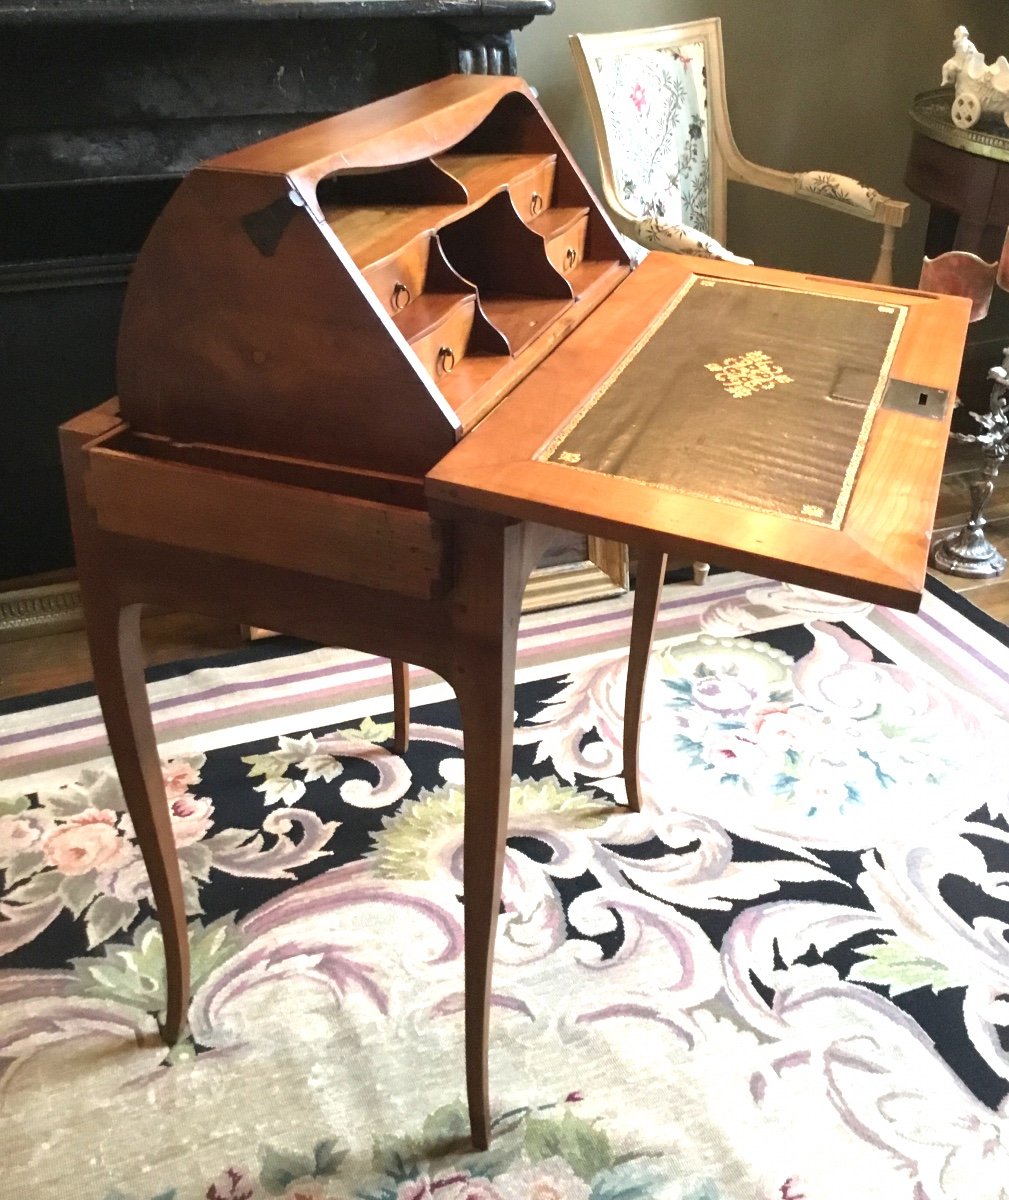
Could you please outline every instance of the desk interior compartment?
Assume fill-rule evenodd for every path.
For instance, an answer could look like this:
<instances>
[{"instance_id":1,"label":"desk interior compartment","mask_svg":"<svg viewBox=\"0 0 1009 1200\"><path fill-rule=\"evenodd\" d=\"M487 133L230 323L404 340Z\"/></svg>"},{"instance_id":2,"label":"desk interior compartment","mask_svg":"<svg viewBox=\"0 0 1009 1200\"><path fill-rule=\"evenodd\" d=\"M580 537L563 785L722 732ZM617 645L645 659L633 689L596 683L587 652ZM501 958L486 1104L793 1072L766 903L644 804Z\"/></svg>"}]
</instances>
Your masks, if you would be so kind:
<instances>
[{"instance_id":1,"label":"desk interior compartment","mask_svg":"<svg viewBox=\"0 0 1009 1200\"><path fill-rule=\"evenodd\" d=\"M428 241L425 275L421 292L402 305L394 315L395 324L417 354L429 375L437 381L451 374L465 357L478 355L505 360L511 352L506 336L487 318L478 287L455 271L445 257L440 236L434 234Z\"/></svg>"},{"instance_id":2,"label":"desk interior compartment","mask_svg":"<svg viewBox=\"0 0 1009 1200\"><path fill-rule=\"evenodd\" d=\"M434 160L439 167L463 186L471 205L479 204L499 192L506 190L510 193L517 212L527 222L539 216L550 203L556 170L557 157L555 153L499 153L455 153L439 156Z\"/></svg>"},{"instance_id":3,"label":"desk interior compartment","mask_svg":"<svg viewBox=\"0 0 1009 1200\"><path fill-rule=\"evenodd\" d=\"M570 284L548 259L544 239L524 222L517 212L509 191L496 194L484 204L441 229L440 239L447 261L458 274L475 285L489 320L504 336L512 354L517 354L559 316L572 302L574 294Z\"/></svg>"},{"instance_id":4,"label":"desk interior compartment","mask_svg":"<svg viewBox=\"0 0 1009 1200\"><path fill-rule=\"evenodd\" d=\"M628 275L629 259L581 175L521 79L454 76L214 159L189 174L169 201L136 261L124 305L117 370L122 416L136 432L184 443L420 479Z\"/></svg>"}]
</instances>

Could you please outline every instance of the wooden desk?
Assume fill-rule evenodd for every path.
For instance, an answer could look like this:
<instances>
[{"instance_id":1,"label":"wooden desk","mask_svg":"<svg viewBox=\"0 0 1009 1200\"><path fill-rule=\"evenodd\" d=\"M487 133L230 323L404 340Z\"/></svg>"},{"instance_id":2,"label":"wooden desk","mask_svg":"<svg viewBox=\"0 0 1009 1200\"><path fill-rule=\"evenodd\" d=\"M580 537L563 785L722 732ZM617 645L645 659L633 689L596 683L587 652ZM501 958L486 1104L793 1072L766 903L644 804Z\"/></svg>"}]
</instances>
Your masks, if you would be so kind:
<instances>
[{"instance_id":1,"label":"wooden desk","mask_svg":"<svg viewBox=\"0 0 1009 1200\"><path fill-rule=\"evenodd\" d=\"M965 301L657 254L629 273L599 212L579 212L585 249L556 256L571 272L566 294L541 261L542 294L509 299L530 286L507 253L488 293L510 320L540 313L548 286L559 316L539 337L508 354L466 343L474 390L458 396L461 372L440 392L438 369L407 353L399 294L385 274L372 297L321 215L288 212L292 184L266 170L287 146L267 143L265 152L226 160L223 185L207 171L167 217L133 280L138 290L124 322L121 362L135 424L131 429L113 401L65 425L60 434L96 686L123 789L149 873L166 949L168 1000L163 1035L174 1040L183 1025L188 995L188 947L181 884L142 671L138 616L144 603L218 616L425 666L454 686L462 713L466 790L464 861L466 1076L474 1142L486 1147L490 1134L487 1052L493 948L499 906L511 768L516 641L523 586L554 526L633 543L642 566L633 622L627 713L629 792L633 796L637 718L665 553L714 561L913 610L922 587L951 406L927 392L954 388L969 308ZM843 516L827 523L547 461L543 455L583 406L659 336L656 320L690 288L729 281L809 298L852 300L902 321L884 368L913 384L910 412L879 406L885 373L862 420ZM359 164L387 150L416 159L415 145L392 135L384 117L410 116L426 137L443 142L459 134L425 108L448 94L469 125L498 136L536 113L520 85L442 81L413 101L398 99L350 124ZM492 255L501 241L550 255L551 236L527 237L515 209L505 212L507 238L478 227L471 243ZM223 421L244 415L242 451L187 442L201 420ZM261 320L243 322L200 282L214 256L236 303L258 304ZM472 314L469 274L445 291L438 263L425 279L431 297ZM782 443L792 432L762 417L758 394L743 403L744 426ZM583 184L558 150L556 205L570 209ZM455 216L460 230L504 211L496 193ZM324 443L359 456L345 466L291 457ZM275 285L292 265L317 277L303 295ZM367 469L367 455L386 452L399 474ZM376 420L384 403L394 445L383 446ZM849 405L853 389L839 383L829 402ZM285 458L268 450L278 431L288 439ZM358 323L357 334L335 331L349 311ZM737 354L731 322L723 330L727 354ZM674 432L662 448L671 463L679 450ZM535 204L527 228L535 233L545 215ZM255 205L233 199L247 186L260 198ZM785 330L809 360L811 342ZM682 383L675 373L663 382L671 397ZM748 454L739 442L724 446L726 456ZM297 417L311 400L315 424ZM333 156L317 163L320 177L332 169ZM368 374L380 357L389 377Z\"/></svg>"}]
</instances>

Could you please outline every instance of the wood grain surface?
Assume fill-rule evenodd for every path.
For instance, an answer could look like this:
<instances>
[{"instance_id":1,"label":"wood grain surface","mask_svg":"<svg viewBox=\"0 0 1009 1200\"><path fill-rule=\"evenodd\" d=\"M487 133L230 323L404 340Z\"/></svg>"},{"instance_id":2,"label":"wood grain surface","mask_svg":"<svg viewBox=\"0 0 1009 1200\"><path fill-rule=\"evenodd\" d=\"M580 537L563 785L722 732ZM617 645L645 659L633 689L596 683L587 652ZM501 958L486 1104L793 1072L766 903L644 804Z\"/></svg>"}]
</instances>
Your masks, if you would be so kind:
<instances>
[{"instance_id":1,"label":"wood grain surface","mask_svg":"<svg viewBox=\"0 0 1009 1200\"><path fill-rule=\"evenodd\" d=\"M632 545L656 545L679 557L698 558L897 607L916 609L921 591L952 405L942 421L882 408L876 416L842 529L831 530L698 497L673 495L634 481L583 474L533 459L612 372L642 330L691 274L743 279L841 296L874 297L883 305L899 298L910 310L892 365L892 376L954 393L969 311L967 301L678 256L653 254L620 286L601 312L587 321L492 414L429 473L425 489L433 505L446 513L476 508L622 540Z\"/></svg>"}]
</instances>

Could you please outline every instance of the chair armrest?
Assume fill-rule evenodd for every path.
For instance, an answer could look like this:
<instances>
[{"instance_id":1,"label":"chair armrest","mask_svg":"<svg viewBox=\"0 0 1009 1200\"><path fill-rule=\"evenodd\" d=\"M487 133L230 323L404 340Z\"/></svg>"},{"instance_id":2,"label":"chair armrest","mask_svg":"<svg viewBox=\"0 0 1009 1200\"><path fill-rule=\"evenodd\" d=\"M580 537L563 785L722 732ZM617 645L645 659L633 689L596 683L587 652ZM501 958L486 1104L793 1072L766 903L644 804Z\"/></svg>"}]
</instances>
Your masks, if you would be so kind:
<instances>
[{"instance_id":1,"label":"chair armrest","mask_svg":"<svg viewBox=\"0 0 1009 1200\"><path fill-rule=\"evenodd\" d=\"M729 177L734 180L786 194L863 219L897 228L905 224L909 214L909 204L886 196L850 177L823 170L791 173L762 166L740 158L729 165Z\"/></svg>"},{"instance_id":2,"label":"chair armrest","mask_svg":"<svg viewBox=\"0 0 1009 1200\"><path fill-rule=\"evenodd\" d=\"M794 174L794 194L800 198L884 224L903 225L907 218L909 205L888 197L850 177L826 171L808 171Z\"/></svg>"},{"instance_id":3,"label":"chair armrest","mask_svg":"<svg viewBox=\"0 0 1009 1200\"><path fill-rule=\"evenodd\" d=\"M665 224L655 217L647 217L636 221L632 236L641 244L651 249L660 249L677 253L690 254L747 265L753 265L753 260L736 256L712 237L698 230L682 225Z\"/></svg>"}]
</instances>

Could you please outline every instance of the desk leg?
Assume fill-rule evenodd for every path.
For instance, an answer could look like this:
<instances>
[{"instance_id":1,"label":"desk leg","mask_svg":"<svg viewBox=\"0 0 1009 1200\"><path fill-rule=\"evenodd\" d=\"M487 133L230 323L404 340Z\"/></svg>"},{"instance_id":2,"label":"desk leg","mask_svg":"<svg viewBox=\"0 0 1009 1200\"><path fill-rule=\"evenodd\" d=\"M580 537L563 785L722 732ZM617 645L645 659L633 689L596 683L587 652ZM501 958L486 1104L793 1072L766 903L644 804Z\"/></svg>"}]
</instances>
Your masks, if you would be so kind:
<instances>
[{"instance_id":1,"label":"desk leg","mask_svg":"<svg viewBox=\"0 0 1009 1200\"><path fill-rule=\"evenodd\" d=\"M84 447L89 440L115 428L119 419L114 401L78 417L61 427L60 440L84 615L96 687L116 768L151 884L153 899L163 938L166 967L166 1016L160 1032L167 1043L175 1043L181 1032L188 1008L190 971L188 935L180 871L145 684L140 629L140 604L123 605L117 597L114 557L105 546L86 495Z\"/></svg>"},{"instance_id":2,"label":"desk leg","mask_svg":"<svg viewBox=\"0 0 1009 1200\"><path fill-rule=\"evenodd\" d=\"M466 1071L472 1139L477 1148L486 1149L491 1137L488 1071L488 1051L493 955L501 892L512 765L516 646L522 591L540 544L527 525L459 525L456 545L458 580L452 613L455 632L453 683L461 709L465 767L464 870Z\"/></svg>"},{"instance_id":3,"label":"desk leg","mask_svg":"<svg viewBox=\"0 0 1009 1200\"><path fill-rule=\"evenodd\" d=\"M639 745L643 698L650 654L667 562L667 554L649 547L638 549L634 601L628 658L624 711L623 748L623 771L629 808L637 813L641 810L639 778Z\"/></svg>"},{"instance_id":4,"label":"desk leg","mask_svg":"<svg viewBox=\"0 0 1009 1200\"><path fill-rule=\"evenodd\" d=\"M95 585L86 586L82 577L82 599L97 692L122 789L150 879L155 906L163 938L166 967L167 1009L161 1032L165 1043L174 1044L180 1036L188 1008L190 971L187 926L178 859L145 684L140 629L140 604L121 607L114 600L95 596Z\"/></svg>"},{"instance_id":5,"label":"desk leg","mask_svg":"<svg viewBox=\"0 0 1009 1200\"><path fill-rule=\"evenodd\" d=\"M410 668L407 662L393 660L391 664L394 716L394 731L393 748L397 754L405 754L409 747L410 733Z\"/></svg>"}]
</instances>

